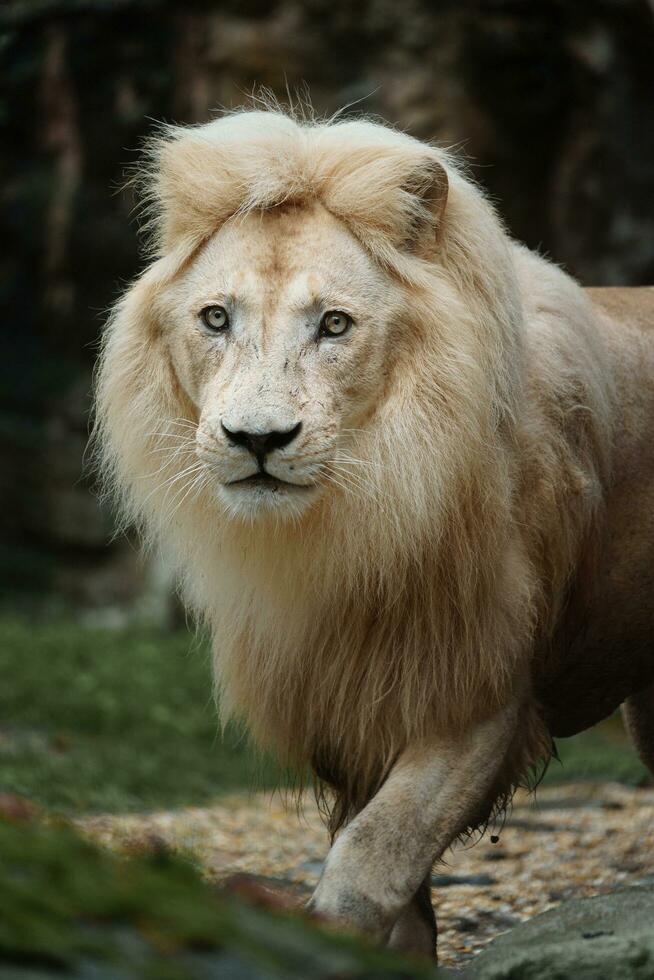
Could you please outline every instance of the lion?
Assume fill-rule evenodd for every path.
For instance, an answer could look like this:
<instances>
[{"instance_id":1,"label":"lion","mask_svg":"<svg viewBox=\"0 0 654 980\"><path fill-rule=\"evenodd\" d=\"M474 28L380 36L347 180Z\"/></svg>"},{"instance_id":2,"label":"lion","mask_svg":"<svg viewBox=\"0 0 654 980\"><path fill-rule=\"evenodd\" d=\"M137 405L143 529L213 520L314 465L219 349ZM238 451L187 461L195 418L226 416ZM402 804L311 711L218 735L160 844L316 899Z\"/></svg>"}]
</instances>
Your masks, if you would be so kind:
<instances>
[{"instance_id":1,"label":"lion","mask_svg":"<svg viewBox=\"0 0 654 980\"><path fill-rule=\"evenodd\" d=\"M428 888L432 866L458 837L485 825L552 755L554 737L573 735L624 705L641 758L654 769L654 288L584 290L560 268L510 239L490 202L451 153L368 119L302 120L280 109L248 109L197 126L164 128L151 145L142 177L147 192L152 248L148 267L116 305L107 327L97 376L96 435L105 483L116 493L124 520L164 547L180 576L187 603L211 628L222 716L244 718L257 744L272 746L287 765L311 768L330 798L332 847L309 907L398 949L435 953L436 925Z\"/></svg>"}]
</instances>

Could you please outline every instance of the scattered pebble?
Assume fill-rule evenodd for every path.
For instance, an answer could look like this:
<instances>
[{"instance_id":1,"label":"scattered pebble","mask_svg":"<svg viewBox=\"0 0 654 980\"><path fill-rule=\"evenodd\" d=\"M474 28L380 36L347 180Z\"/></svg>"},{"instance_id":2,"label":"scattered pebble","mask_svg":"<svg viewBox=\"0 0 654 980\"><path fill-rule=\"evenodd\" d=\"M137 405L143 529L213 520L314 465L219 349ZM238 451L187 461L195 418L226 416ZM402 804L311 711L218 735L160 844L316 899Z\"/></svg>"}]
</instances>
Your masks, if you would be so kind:
<instances>
[{"instance_id":1,"label":"scattered pebble","mask_svg":"<svg viewBox=\"0 0 654 980\"><path fill-rule=\"evenodd\" d=\"M432 875L431 882L432 888L442 888L456 886L485 886L495 884L497 879L487 874L466 874L462 875L452 874L441 874L437 873Z\"/></svg>"}]
</instances>

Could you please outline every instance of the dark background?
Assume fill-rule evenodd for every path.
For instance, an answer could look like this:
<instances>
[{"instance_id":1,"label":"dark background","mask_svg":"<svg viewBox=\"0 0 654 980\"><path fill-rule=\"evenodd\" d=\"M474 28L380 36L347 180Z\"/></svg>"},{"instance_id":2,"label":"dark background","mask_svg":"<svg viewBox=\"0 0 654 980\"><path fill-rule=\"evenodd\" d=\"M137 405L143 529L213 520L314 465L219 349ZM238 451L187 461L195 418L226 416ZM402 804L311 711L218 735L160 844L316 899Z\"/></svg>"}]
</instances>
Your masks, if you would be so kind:
<instances>
[{"instance_id":1,"label":"dark background","mask_svg":"<svg viewBox=\"0 0 654 980\"><path fill-rule=\"evenodd\" d=\"M63 604L96 616L167 618L169 583L163 570L141 565L129 541L109 542L112 517L98 505L81 465L87 437L90 381L98 337L107 308L140 267L133 198L118 188L155 120L202 122L217 108L239 106L261 84L284 100L288 92L308 93L319 115L357 101L351 111L376 114L420 137L460 147L497 203L512 233L550 256L587 285L654 283L654 15L647 0L469 2L298 0L191 3L157 0L7 0L0 6L1 294L0 407L0 576L4 597L13 607L55 608Z\"/></svg>"}]
</instances>

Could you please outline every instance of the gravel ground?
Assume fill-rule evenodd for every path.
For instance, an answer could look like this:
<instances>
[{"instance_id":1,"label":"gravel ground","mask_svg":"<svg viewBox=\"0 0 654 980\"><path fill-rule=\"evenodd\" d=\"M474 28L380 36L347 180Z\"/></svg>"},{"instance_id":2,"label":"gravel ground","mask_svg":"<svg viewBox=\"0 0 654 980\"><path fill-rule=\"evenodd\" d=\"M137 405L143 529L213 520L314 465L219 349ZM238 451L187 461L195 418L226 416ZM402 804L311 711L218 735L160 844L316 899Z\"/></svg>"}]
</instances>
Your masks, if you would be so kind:
<instances>
[{"instance_id":1,"label":"gravel ground","mask_svg":"<svg viewBox=\"0 0 654 980\"><path fill-rule=\"evenodd\" d=\"M439 960L444 966L460 964L502 931L569 898L593 895L635 882L654 881L654 788L633 789L617 784L571 783L539 790L535 798L519 793L505 825L493 828L476 844L459 846L435 870L433 896L439 924ZM247 872L278 879L310 889L315 885L327 850L326 832L313 801L307 796L300 818L294 806L286 808L278 796L259 794L224 797L213 806L138 815L103 815L76 819L77 826L94 841L118 850L134 851L161 841L171 848L191 855L211 881L217 882L234 873ZM491 842L491 834L499 834L499 842Z\"/></svg>"}]
</instances>

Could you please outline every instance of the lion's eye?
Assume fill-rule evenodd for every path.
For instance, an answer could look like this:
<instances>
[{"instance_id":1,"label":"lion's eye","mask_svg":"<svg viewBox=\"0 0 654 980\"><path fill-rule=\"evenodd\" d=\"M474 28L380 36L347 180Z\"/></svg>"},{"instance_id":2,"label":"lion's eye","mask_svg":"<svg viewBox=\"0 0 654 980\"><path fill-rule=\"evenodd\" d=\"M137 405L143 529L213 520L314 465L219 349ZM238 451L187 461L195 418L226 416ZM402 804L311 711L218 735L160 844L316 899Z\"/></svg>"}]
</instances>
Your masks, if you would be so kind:
<instances>
[{"instance_id":1,"label":"lion's eye","mask_svg":"<svg viewBox=\"0 0 654 980\"><path fill-rule=\"evenodd\" d=\"M348 330L352 323L351 317L341 311L328 311L322 318L320 329L321 336L336 337L341 336Z\"/></svg>"},{"instance_id":2,"label":"lion's eye","mask_svg":"<svg viewBox=\"0 0 654 980\"><path fill-rule=\"evenodd\" d=\"M204 325L210 330L214 332L224 332L229 326L229 320L227 312L222 306L215 305L207 307L201 311L200 317Z\"/></svg>"}]
</instances>

